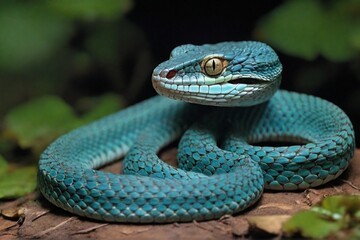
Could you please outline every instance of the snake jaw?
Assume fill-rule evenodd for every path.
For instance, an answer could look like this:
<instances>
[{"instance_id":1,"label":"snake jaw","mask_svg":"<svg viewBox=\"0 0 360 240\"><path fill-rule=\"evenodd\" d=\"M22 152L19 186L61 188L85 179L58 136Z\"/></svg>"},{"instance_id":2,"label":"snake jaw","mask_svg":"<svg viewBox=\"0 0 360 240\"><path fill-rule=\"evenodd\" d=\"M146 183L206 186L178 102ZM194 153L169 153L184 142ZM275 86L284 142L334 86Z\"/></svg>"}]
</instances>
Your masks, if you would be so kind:
<instances>
[{"instance_id":1,"label":"snake jaw","mask_svg":"<svg viewBox=\"0 0 360 240\"><path fill-rule=\"evenodd\" d=\"M206 105L231 107L238 106L252 106L266 101L271 98L278 88L281 81L280 75L275 81L265 81L254 79L245 78L239 79L238 78L227 81L221 81L216 84L212 78L213 83L205 84L185 84L187 85L176 84L176 79L171 83L168 81L161 81L153 80L153 87L159 94L169 98L175 99L197 104Z\"/></svg>"}]
</instances>

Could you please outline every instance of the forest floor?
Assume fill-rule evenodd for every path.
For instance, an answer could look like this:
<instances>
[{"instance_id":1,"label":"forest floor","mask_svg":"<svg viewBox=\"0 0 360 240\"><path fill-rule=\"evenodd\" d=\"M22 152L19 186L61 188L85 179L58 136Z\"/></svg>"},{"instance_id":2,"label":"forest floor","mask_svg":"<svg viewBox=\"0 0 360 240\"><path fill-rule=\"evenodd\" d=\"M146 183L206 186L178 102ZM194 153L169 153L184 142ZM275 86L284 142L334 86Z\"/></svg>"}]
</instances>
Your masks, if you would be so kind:
<instances>
[{"instance_id":1,"label":"forest floor","mask_svg":"<svg viewBox=\"0 0 360 240\"><path fill-rule=\"evenodd\" d=\"M10 212L10 217L0 217L0 238L4 240L11 239L32 239L36 238L47 239L178 239L233 239L237 237L248 236L275 236L281 233L281 222L296 212L309 208L326 196L338 194L360 194L360 150L357 149L349 169L336 180L320 187L299 192L272 192L266 191L257 203L249 209L235 216L226 216L218 220L199 222L149 225L105 223L75 216L60 209L49 203L38 191L24 197L11 201L0 202L0 209L3 213ZM170 149L161 155L162 159L173 164L177 149ZM105 171L119 172L122 164L118 162L104 168Z\"/></svg>"}]
</instances>

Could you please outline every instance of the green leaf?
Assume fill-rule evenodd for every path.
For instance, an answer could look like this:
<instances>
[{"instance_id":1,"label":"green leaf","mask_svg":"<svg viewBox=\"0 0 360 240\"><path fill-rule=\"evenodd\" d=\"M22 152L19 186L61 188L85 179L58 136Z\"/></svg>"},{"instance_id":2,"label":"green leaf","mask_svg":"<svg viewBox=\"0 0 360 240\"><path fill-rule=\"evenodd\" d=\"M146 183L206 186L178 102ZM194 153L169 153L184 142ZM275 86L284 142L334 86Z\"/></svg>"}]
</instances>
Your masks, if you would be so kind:
<instances>
[{"instance_id":1,"label":"green leaf","mask_svg":"<svg viewBox=\"0 0 360 240\"><path fill-rule=\"evenodd\" d=\"M300 232L303 237L312 238L323 238L339 230L340 226L335 222L329 222L326 220L321 218L316 212L310 211L303 211L295 215L283 225L283 231L287 234L292 234Z\"/></svg>"},{"instance_id":2,"label":"green leaf","mask_svg":"<svg viewBox=\"0 0 360 240\"><path fill-rule=\"evenodd\" d=\"M322 17L322 13L319 8L317 1L309 0L300 1L287 1L263 19L261 19L257 30L258 37L268 41L271 45L288 54L302 57L306 59L312 59L316 57L318 53L318 51L314 43L314 38L318 36L318 31Z\"/></svg>"},{"instance_id":3,"label":"green leaf","mask_svg":"<svg viewBox=\"0 0 360 240\"><path fill-rule=\"evenodd\" d=\"M22 196L35 190L37 182L36 173L37 175L37 167L33 166L21 167L17 167L17 168L9 166L5 159L0 155L0 199L5 198L14 198Z\"/></svg>"},{"instance_id":4,"label":"green leaf","mask_svg":"<svg viewBox=\"0 0 360 240\"><path fill-rule=\"evenodd\" d=\"M38 2L30 3L15 1L5 1L0 4L0 69L5 70L15 71L19 70L23 71L24 69L43 62L53 56L67 41L70 35L72 28L69 22L65 21L57 15L45 8Z\"/></svg>"},{"instance_id":5,"label":"green leaf","mask_svg":"<svg viewBox=\"0 0 360 240\"><path fill-rule=\"evenodd\" d=\"M345 61L355 56L355 50L353 42L355 31L360 28L360 23L358 15L349 12L350 6L360 8L359 3L351 2L351 0L346 0L337 2L335 1L326 3L318 0L294 0L290 1L286 1L272 12L259 21L258 25L255 31L255 37L266 42L287 54L303 58L311 61L320 55L332 61Z\"/></svg>"},{"instance_id":6,"label":"green leaf","mask_svg":"<svg viewBox=\"0 0 360 240\"><path fill-rule=\"evenodd\" d=\"M49 0L51 1L47 1L48 6L57 11L68 17L77 19L88 20L92 20L98 18L112 19L117 18L121 16L125 13L130 10L133 4L132 0L88 0L84 1L80 0L67 0L55 1Z\"/></svg>"},{"instance_id":7,"label":"green leaf","mask_svg":"<svg viewBox=\"0 0 360 240\"><path fill-rule=\"evenodd\" d=\"M0 156L0 176L1 178L2 174L6 172L7 168L8 165L6 160L5 159L1 154Z\"/></svg>"},{"instance_id":8,"label":"green leaf","mask_svg":"<svg viewBox=\"0 0 360 240\"><path fill-rule=\"evenodd\" d=\"M324 199L309 210L300 212L291 217L288 221L284 223L283 228L284 233L289 236L299 233L304 237L309 238L323 238L333 236L341 231L345 232L341 234L352 235L357 235L359 230L358 228L360 221L360 196L355 196L340 195L336 196L331 196Z\"/></svg>"},{"instance_id":9,"label":"green leaf","mask_svg":"<svg viewBox=\"0 0 360 240\"><path fill-rule=\"evenodd\" d=\"M13 171L8 170L6 173L0 174L0 199L5 198L16 198L22 196L35 190L37 182L37 167L33 166L25 167L18 168Z\"/></svg>"},{"instance_id":10,"label":"green leaf","mask_svg":"<svg viewBox=\"0 0 360 240\"><path fill-rule=\"evenodd\" d=\"M337 12L335 8L324 13L323 18L323 23L321 29L317 29L321 33L318 40L316 44L319 48L319 52L326 58L333 61L345 61L353 57L355 50L351 44L351 34L354 29L355 31L354 24L350 20L347 15L342 12ZM360 28L360 25L357 27Z\"/></svg>"},{"instance_id":11,"label":"green leaf","mask_svg":"<svg viewBox=\"0 0 360 240\"><path fill-rule=\"evenodd\" d=\"M60 98L55 96L43 96L21 105L15 108L5 116L4 138L15 140L21 148L32 148L36 154L40 153L49 143L62 134L71 130L72 129L119 110L124 105L122 99L116 95L108 94L103 96L95 98L86 98L81 101L80 107L85 113L82 118L77 117L72 108Z\"/></svg>"},{"instance_id":12,"label":"green leaf","mask_svg":"<svg viewBox=\"0 0 360 240\"><path fill-rule=\"evenodd\" d=\"M22 148L33 148L40 150L51 141L63 133L77 126L81 125L81 123L73 111L71 107L66 104L63 100L55 96L44 96L31 101L15 108L5 116L5 135L9 138L15 139Z\"/></svg>"},{"instance_id":13,"label":"green leaf","mask_svg":"<svg viewBox=\"0 0 360 240\"><path fill-rule=\"evenodd\" d=\"M329 212L328 216L333 220L335 220L346 221L344 226L350 226L352 222L346 222L349 220L348 217L353 218L356 214L360 214L360 196L354 195L335 195L323 199L321 202L312 208L312 211L321 212Z\"/></svg>"}]
</instances>

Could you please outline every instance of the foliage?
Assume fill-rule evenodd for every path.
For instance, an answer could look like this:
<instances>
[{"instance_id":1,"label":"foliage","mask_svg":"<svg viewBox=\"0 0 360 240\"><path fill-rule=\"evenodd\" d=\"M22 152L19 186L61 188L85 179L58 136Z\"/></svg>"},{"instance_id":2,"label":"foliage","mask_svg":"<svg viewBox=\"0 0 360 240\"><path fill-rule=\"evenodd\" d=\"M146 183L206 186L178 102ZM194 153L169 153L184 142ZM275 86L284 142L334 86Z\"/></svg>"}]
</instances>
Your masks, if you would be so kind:
<instances>
[{"instance_id":1,"label":"foliage","mask_svg":"<svg viewBox=\"0 0 360 240\"><path fill-rule=\"evenodd\" d=\"M14 109L5 116L5 130L4 134L9 138L16 140L21 148L25 149L33 147L41 148L41 149L55 137L72 128L81 125L71 107L59 98L55 96L44 96L14 108Z\"/></svg>"},{"instance_id":2,"label":"foliage","mask_svg":"<svg viewBox=\"0 0 360 240\"><path fill-rule=\"evenodd\" d=\"M65 102L57 96L43 96L26 103L15 108L5 116L5 122L4 137L10 139L15 140L21 148L26 149L32 148L37 153L44 149L44 147L61 134L99 118L114 112L120 108L122 104L119 96L108 94L101 97L83 99L82 102L83 107L91 105L91 110L85 114L81 118L77 117L73 109Z\"/></svg>"},{"instance_id":3,"label":"foliage","mask_svg":"<svg viewBox=\"0 0 360 240\"><path fill-rule=\"evenodd\" d=\"M360 50L360 16L357 11L359 11L360 1L354 0L330 1L326 3L319 0L294 0L287 1L261 20L256 31L258 38L268 41L271 45L288 54L310 60L314 59L320 55L331 61L345 61L355 57Z\"/></svg>"},{"instance_id":4,"label":"foliage","mask_svg":"<svg viewBox=\"0 0 360 240\"><path fill-rule=\"evenodd\" d=\"M327 197L314 206L309 210L300 212L291 217L288 221L284 223L283 228L284 233L289 236L293 235L296 233L300 233L302 237L309 238L323 238L336 237L336 239L355 239L360 237L360 196L355 195L351 196L338 195Z\"/></svg>"},{"instance_id":5,"label":"foliage","mask_svg":"<svg viewBox=\"0 0 360 240\"><path fill-rule=\"evenodd\" d=\"M5 198L15 198L31 192L35 190L36 186L36 180L37 166L28 166L19 168L15 168L8 165L4 158L0 154L0 199Z\"/></svg>"},{"instance_id":6,"label":"foliage","mask_svg":"<svg viewBox=\"0 0 360 240\"><path fill-rule=\"evenodd\" d=\"M59 1L35 1L30 2L17 0L13 1L0 1L0 71L1 99L0 116L4 115L11 107L29 99L46 94L62 95L69 98L81 97L82 92L74 87L73 82L89 77L95 70L103 74L103 85L117 86L119 79L119 71L123 70L121 65L124 58L129 57L130 53L120 55L118 49L127 45L121 38L105 39L100 37L105 29L109 32L127 36L133 38L132 44L137 43L137 49L144 49L145 42L144 38L139 31L134 31L135 26L127 23L122 17L132 8L132 0L121 0ZM106 93L96 85L87 84L89 89L97 94ZM104 47L112 50L99 55L98 51ZM142 79L136 78L131 80L140 82L138 88L142 88ZM94 38L99 39L94 46L89 47ZM113 90L123 90L124 86ZM135 49L127 47L128 52ZM121 29L117 28L121 22ZM111 65L111 70L106 66Z\"/></svg>"}]
</instances>

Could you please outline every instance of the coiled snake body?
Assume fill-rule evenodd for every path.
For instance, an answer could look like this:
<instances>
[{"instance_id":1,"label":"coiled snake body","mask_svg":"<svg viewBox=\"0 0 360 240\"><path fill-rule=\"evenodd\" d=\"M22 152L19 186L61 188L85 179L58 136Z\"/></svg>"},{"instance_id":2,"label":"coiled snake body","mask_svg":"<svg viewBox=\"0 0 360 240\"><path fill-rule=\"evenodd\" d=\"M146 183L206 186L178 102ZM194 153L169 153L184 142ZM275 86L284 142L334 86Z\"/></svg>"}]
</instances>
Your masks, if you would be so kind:
<instances>
[{"instance_id":1,"label":"coiled snake body","mask_svg":"<svg viewBox=\"0 0 360 240\"><path fill-rule=\"evenodd\" d=\"M73 131L59 138L47 148L40 157L38 179L40 191L52 203L70 212L86 217L108 221L127 222L181 222L219 218L225 214L234 214L248 207L259 199L264 188L276 190L295 190L318 186L336 178L347 168L354 151L354 134L351 122L343 111L333 104L317 97L291 92L278 90L282 67L276 54L269 46L258 42L225 42L212 45L183 45L174 49L169 60L162 63L154 70L152 79L154 87L162 95L187 102L157 96ZM182 135L178 152L179 168L167 165L158 158L157 153L162 147ZM126 155L123 165L125 175L118 175L93 169ZM294 142L291 146L276 147L264 146L256 143L268 141Z\"/></svg>"}]
</instances>

